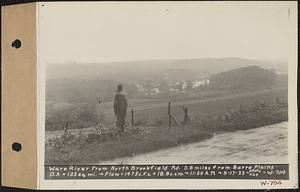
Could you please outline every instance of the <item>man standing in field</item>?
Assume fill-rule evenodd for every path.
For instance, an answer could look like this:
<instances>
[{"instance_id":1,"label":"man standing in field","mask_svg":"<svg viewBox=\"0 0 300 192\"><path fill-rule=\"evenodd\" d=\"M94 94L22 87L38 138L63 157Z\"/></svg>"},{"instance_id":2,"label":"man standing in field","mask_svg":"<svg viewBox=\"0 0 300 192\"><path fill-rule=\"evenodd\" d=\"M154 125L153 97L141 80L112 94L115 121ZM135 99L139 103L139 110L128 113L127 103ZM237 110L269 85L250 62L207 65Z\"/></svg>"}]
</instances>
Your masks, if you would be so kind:
<instances>
[{"instance_id":1,"label":"man standing in field","mask_svg":"<svg viewBox=\"0 0 300 192\"><path fill-rule=\"evenodd\" d=\"M117 90L115 94L114 101L114 112L117 118L117 120L116 124L119 129L122 134L124 132L125 120L128 105L127 103L126 94L127 93L123 92L123 88L122 84L120 84L117 86Z\"/></svg>"}]
</instances>

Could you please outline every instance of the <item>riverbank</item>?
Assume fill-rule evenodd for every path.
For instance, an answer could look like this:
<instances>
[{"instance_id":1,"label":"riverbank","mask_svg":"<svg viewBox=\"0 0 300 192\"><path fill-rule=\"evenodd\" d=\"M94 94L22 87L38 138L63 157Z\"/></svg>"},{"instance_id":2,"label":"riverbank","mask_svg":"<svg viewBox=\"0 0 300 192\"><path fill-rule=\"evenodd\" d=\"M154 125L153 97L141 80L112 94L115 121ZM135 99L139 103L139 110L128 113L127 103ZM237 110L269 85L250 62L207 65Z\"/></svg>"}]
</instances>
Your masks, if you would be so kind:
<instances>
[{"instance_id":1,"label":"riverbank","mask_svg":"<svg viewBox=\"0 0 300 192\"><path fill-rule=\"evenodd\" d=\"M166 149L162 149L157 151L137 155L133 157L126 157L114 159L114 160L98 162L97 164L103 165L120 164L175 164L201 164L210 163L217 164L215 163L225 164L234 162L238 164L251 163L283 164L288 163L288 122L283 122L281 123L267 126L253 129L234 131L236 132L228 132L216 135L210 139L194 143L182 145Z\"/></svg>"},{"instance_id":2,"label":"riverbank","mask_svg":"<svg viewBox=\"0 0 300 192\"><path fill-rule=\"evenodd\" d=\"M288 117L287 109L287 105L274 102L269 104L261 103L257 103L253 105L245 107L207 118L193 118L191 126L183 127L174 127L170 129L166 126L162 125L158 126L138 126L128 127L125 133L121 135L117 133L114 127L109 127L110 132L103 134L89 134L85 135L81 133L75 134L67 134L46 142L45 164L93 164L99 162L111 160L116 158L132 156L157 150L205 140L210 138L216 133L255 128L287 121Z\"/></svg>"}]
</instances>

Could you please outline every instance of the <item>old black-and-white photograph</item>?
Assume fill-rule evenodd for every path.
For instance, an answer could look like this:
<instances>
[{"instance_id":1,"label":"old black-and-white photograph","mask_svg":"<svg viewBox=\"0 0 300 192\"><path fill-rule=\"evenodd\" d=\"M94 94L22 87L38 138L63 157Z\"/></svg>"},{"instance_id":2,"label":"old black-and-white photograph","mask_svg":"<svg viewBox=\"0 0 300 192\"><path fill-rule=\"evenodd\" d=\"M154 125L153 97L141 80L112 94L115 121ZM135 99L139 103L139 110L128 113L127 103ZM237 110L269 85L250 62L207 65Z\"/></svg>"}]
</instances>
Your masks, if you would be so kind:
<instances>
[{"instance_id":1,"label":"old black-and-white photograph","mask_svg":"<svg viewBox=\"0 0 300 192\"><path fill-rule=\"evenodd\" d=\"M225 2L155 3L127 3L125 7L118 3L80 4L71 4L62 9L56 4L45 4L40 25L41 43L44 47L41 56L45 65L45 95L46 99L45 136L45 165L96 165L181 164L232 163L267 163L288 164L288 64L289 36L288 27L289 11L288 6L276 6L266 3L259 6L238 4Z\"/></svg>"}]
</instances>

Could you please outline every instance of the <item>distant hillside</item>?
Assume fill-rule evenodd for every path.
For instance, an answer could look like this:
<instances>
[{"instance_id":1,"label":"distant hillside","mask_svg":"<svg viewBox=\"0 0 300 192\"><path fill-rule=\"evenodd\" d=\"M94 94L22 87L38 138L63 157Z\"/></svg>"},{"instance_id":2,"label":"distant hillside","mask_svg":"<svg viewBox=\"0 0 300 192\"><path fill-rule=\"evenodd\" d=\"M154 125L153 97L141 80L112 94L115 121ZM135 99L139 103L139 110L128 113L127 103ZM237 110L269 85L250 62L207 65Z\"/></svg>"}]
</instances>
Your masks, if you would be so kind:
<instances>
[{"instance_id":1,"label":"distant hillside","mask_svg":"<svg viewBox=\"0 0 300 192\"><path fill-rule=\"evenodd\" d=\"M148 79L158 80L165 79L172 81L191 80L199 78L223 71L230 70L235 68L251 66L255 65L260 67L269 69L272 68L276 71L282 73L287 73L287 63L283 62L274 62L258 60L253 60L238 58L213 58L195 59L173 60L152 60L138 61L124 62L102 63L55 63L47 64L47 79L69 78L84 79L113 80L118 81L131 82Z\"/></svg>"},{"instance_id":2,"label":"distant hillside","mask_svg":"<svg viewBox=\"0 0 300 192\"><path fill-rule=\"evenodd\" d=\"M212 88L221 89L225 89L240 88L244 89L253 88L263 87L273 85L275 84L277 77L277 75L273 72L269 70L256 66L248 66L250 67L245 67L231 70L212 75L210 77L210 85Z\"/></svg>"}]
</instances>

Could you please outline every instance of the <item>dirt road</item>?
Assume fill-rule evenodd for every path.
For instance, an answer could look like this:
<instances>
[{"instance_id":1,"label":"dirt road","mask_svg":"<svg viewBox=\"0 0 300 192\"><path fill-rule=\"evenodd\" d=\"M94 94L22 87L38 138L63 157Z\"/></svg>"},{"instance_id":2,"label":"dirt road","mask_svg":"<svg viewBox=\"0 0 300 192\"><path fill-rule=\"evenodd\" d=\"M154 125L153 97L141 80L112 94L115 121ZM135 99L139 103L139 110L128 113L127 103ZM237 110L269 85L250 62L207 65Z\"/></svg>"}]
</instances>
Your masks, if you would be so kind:
<instances>
[{"instance_id":1,"label":"dirt road","mask_svg":"<svg viewBox=\"0 0 300 192\"><path fill-rule=\"evenodd\" d=\"M216 135L212 138L207 140L195 143L172 148L160 150L155 152L133 156L134 157L120 158L112 161L100 162L100 164L155 164L188 163L264 163L287 163L288 161L287 137L288 129L288 122L284 122L279 124L253 129L232 132Z\"/></svg>"}]
</instances>

